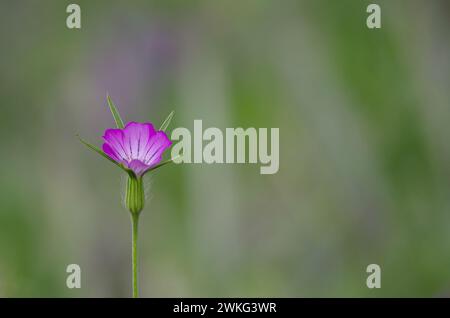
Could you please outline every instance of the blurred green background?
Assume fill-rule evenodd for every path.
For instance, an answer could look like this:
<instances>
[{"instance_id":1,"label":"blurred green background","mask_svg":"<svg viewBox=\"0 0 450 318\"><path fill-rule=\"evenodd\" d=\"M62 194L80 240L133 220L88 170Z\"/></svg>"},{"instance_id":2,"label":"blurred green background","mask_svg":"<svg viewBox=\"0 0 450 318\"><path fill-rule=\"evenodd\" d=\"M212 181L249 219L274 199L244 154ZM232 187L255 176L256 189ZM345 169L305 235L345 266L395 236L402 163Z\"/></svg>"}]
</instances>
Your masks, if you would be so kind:
<instances>
[{"instance_id":1,"label":"blurred green background","mask_svg":"<svg viewBox=\"0 0 450 318\"><path fill-rule=\"evenodd\" d=\"M193 119L203 119L203 127L280 127L280 171L274 175L259 175L259 165L216 165L198 164L172 165L157 171L147 180L150 200L142 214L140 226L141 296L332 297L450 296L450 2L445 0L235 1L0 1L0 297L127 297L131 295L130 232L129 215L122 205L124 173L77 142L76 133L99 146L104 129L115 126L104 99L109 92L126 120L149 121L159 124L172 109L177 112L171 127L193 128ZM373 1L382 7L382 30L369 30L366 26L366 6ZM71 2L81 5L82 30L66 29L66 7ZM382 289L370 290L366 287L366 265L378 263L382 270ZM66 265L78 263L82 270L82 288L70 290L66 287Z\"/></svg>"}]
</instances>

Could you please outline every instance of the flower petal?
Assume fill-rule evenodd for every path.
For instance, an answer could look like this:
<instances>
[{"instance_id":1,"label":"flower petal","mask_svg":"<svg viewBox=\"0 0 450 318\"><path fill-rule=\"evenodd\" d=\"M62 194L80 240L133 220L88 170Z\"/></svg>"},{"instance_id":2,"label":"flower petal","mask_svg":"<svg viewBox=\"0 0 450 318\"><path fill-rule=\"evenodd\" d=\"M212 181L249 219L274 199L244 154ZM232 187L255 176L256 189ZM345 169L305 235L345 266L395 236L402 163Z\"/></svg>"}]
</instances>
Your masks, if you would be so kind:
<instances>
[{"instance_id":1,"label":"flower petal","mask_svg":"<svg viewBox=\"0 0 450 318\"><path fill-rule=\"evenodd\" d=\"M124 133L125 147L130 150L130 160L137 159L143 161L144 156L151 137L156 134L154 127L151 123L145 123L129 122L125 127L123 131Z\"/></svg>"},{"instance_id":2,"label":"flower petal","mask_svg":"<svg viewBox=\"0 0 450 318\"><path fill-rule=\"evenodd\" d=\"M131 160L136 159L143 161L144 156L146 148L148 145L151 137L156 134L155 129L152 124L148 123L143 123L129 122L125 127L123 131L124 133L126 144L129 147L131 156L130 155Z\"/></svg>"},{"instance_id":3,"label":"flower petal","mask_svg":"<svg viewBox=\"0 0 450 318\"><path fill-rule=\"evenodd\" d=\"M116 151L113 149L111 147L108 143L105 142L102 146L102 148L103 152L109 156L109 157L119 163L120 159L117 155Z\"/></svg>"},{"instance_id":4,"label":"flower petal","mask_svg":"<svg viewBox=\"0 0 450 318\"><path fill-rule=\"evenodd\" d=\"M122 130L120 129L107 129L104 134L103 138L105 141L115 153L118 159L120 160L124 160L129 161L130 159L130 154L126 147L125 148L124 138L124 134Z\"/></svg>"},{"instance_id":5,"label":"flower petal","mask_svg":"<svg viewBox=\"0 0 450 318\"><path fill-rule=\"evenodd\" d=\"M162 155L165 150L170 147L172 143L165 133L162 131L158 131L155 135L150 138L149 144L143 162L149 166L153 166L159 163L162 159Z\"/></svg>"},{"instance_id":6,"label":"flower petal","mask_svg":"<svg viewBox=\"0 0 450 318\"><path fill-rule=\"evenodd\" d=\"M141 176L144 172L150 168L150 166L146 164L139 160L132 160L130 163L129 161L128 168L132 170L137 176Z\"/></svg>"}]
</instances>

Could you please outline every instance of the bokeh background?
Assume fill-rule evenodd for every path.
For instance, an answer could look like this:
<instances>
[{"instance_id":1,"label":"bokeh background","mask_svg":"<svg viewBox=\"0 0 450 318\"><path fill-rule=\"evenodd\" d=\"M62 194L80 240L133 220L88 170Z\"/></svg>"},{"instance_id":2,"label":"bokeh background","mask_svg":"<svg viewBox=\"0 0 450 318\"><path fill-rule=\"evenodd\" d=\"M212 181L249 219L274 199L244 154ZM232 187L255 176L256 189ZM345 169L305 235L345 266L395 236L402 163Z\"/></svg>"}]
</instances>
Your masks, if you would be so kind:
<instances>
[{"instance_id":1,"label":"bokeh background","mask_svg":"<svg viewBox=\"0 0 450 318\"><path fill-rule=\"evenodd\" d=\"M450 296L450 2L445 0L375 0L382 8L382 30L368 30L366 24L368 0L249 1L70 1L0 0L0 297L127 297L131 295L130 232L129 214L122 206L123 174L114 166L78 143L76 133L99 146L104 129L115 126L104 99L109 92L126 120L151 121L159 125L171 110L177 111L169 130L178 127L193 128L193 119L202 119L204 127L280 127L280 171L274 175L259 175L259 165L240 164L222 165L193 164L173 165L159 170L147 179L149 198L140 222L141 294L147 297L181 296L310 297ZM82 30L66 29L66 6L72 2L81 5ZM366 287L366 267L373 262L382 268L382 289L370 290ZM70 290L66 287L66 265L78 263L82 270L82 288Z\"/></svg>"}]
</instances>

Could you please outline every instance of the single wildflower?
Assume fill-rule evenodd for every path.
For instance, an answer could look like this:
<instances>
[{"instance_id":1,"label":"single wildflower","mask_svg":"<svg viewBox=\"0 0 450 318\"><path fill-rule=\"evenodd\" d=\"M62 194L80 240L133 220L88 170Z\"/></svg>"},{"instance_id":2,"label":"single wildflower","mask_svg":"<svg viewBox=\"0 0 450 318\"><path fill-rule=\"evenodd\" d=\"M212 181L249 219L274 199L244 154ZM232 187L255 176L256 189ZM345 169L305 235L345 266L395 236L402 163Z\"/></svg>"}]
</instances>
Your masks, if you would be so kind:
<instances>
[{"instance_id":1,"label":"single wildflower","mask_svg":"<svg viewBox=\"0 0 450 318\"><path fill-rule=\"evenodd\" d=\"M111 158L134 172L137 177L141 176L148 170L161 162L163 152L170 147L172 143L163 131L156 131L151 123L144 123L130 122L122 129L107 129L104 134L103 138L105 142L102 147L103 151Z\"/></svg>"},{"instance_id":2,"label":"single wildflower","mask_svg":"<svg viewBox=\"0 0 450 318\"><path fill-rule=\"evenodd\" d=\"M162 166L173 161L173 159L162 162L162 158L164 151L168 149L172 144L165 132L174 114L172 111L157 132L151 123L128 122L125 126L116 107L108 95L107 99L110 110L116 123L117 128L113 129L106 129L103 136L104 142L102 146L102 150L80 138L80 141L88 147L112 162L126 172L128 176L125 197L125 205L131 214L132 232L132 277L133 297L138 297L138 278L137 249L138 227L139 216L145 204L145 200L143 178L145 174Z\"/></svg>"}]
</instances>

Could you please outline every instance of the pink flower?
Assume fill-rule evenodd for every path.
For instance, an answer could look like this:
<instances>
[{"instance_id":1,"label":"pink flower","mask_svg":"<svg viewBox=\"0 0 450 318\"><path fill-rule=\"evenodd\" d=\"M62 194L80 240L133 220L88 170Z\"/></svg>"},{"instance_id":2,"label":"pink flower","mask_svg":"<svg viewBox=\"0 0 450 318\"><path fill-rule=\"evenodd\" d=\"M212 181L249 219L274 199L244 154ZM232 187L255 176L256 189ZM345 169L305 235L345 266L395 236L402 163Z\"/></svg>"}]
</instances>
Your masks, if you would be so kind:
<instances>
[{"instance_id":1,"label":"pink flower","mask_svg":"<svg viewBox=\"0 0 450 318\"><path fill-rule=\"evenodd\" d=\"M138 177L143 175L146 171L160 163L162 159L163 152L170 147L172 143L164 131L156 131L151 123L145 123L129 122L123 129L119 128L115 129L107 129L104 134L103 138L105 142L102 147L105 154L114 161L133 171Z\"/></svg>"},{"instance_id":2,"label":"pink flower","mask_svg":"<svg viewBox=\"0 0 450 318\"><path fill-rule=\"evenodd\" d=\"M160 130L156 131L151 123L145 123L129 122L125 127L121 117L116 107L108 94L107 102L117 127L117 129L108 129L104 131L102 150L86 141L77 135L82 143L93 151L117 165L128 174L125 196L125 205L131 214L132 228L132 277L133 297L138 297L139 293L138 286L138 271L137 248L138 224L139 216L144 206L145 201L143 177L146 172L163 166L173 161L173 158L160 164L164 151L170 147L172 143L164 131L166 130L174 114L173 110L162 124Z\"/></svg>"}]
</instances>

